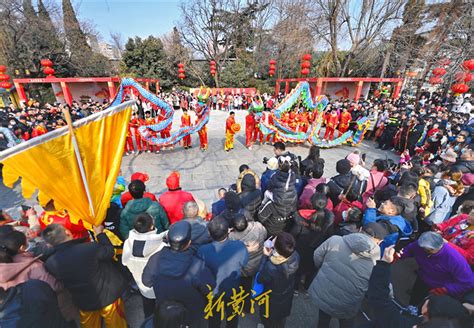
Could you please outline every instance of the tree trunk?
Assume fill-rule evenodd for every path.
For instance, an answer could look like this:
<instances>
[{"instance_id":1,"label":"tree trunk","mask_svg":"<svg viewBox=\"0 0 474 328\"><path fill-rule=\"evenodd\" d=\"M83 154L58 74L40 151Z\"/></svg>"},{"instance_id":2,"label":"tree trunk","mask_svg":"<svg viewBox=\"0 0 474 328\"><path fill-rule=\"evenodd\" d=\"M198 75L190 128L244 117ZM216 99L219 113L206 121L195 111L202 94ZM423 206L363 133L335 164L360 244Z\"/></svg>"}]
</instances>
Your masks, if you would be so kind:
<instances>
[{"instance_id":1,"label":"tree trunk","mask_svg":"<svg viewBox=\"0 0 474 328\"><path fill-rule=\"evenodd\" d=\"M390 59L393 50L393 46L392 43L389 43L389 44L386 51L383 62L380 74L380 78L384 78L385 77L385 73L387 69Z\"/></svg>"},{"instance_id":2,"label":"tree trunk","mask_svg":"<svg viewBox=\"0 0 474 328\"><path fill-rule=\"evenodd\" d=\"M346 73L348 67L351 59L353 55L353 53L351 52L348 54L347 54L346 58L345 58L343 66L340 72L339 77L344 77Z\"/></svg>"}]
</instances>

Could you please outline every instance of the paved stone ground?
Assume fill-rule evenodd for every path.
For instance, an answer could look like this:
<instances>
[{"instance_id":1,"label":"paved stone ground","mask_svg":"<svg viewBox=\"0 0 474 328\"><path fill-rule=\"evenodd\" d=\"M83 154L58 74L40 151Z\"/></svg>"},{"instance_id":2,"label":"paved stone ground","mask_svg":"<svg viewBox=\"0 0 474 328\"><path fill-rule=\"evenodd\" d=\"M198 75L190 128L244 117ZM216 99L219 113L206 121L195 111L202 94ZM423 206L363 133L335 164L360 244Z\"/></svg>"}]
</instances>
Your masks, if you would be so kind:
<instances>
[{"instance_id":1,"label":"paved stone ground","mask_svg":"<svg viewBox=\"0 0 474 328\"><path fill-rule=\"evenodd\" d=\"M158 154L144 154L123 157L122 173L128 181L133 172L139 171L148 173L151 179L147 184L149 191L159 194L166 190L165 180L171 171L178 170L181 174L181 184L184 189L191 192L206 203L209 210L211 203L215 201L217 189L221 187L226 187L233 183L238 175L238 167L242 164L247 164L260 175L265 170L265 166L262 162L263 157L269 157L273 154L271 145L254 146L254 150L248 150L245 146L245 111L236 112L236 121L242 125L242 130L236 138L234 151L227 153L223 150L225 118L229 115L225 112L213 111L208 125L209 149L206 153L199 150L199 140L196 134L192 136L193 149L185 150L178 144L174 150L166 150ZM295 297L291 316L287 319L287 327L301 327L316 326L317 318L317 312L312 305L308 296L302 295ZM23 200L18 184L14 189L7 188L0 182L0 208L6 209L14 215L20 203L34 204L34 200ZM347 146L341 146L332 149L322 150L321 154L326 162L324 176L330 177L336 174L335 163L355 149ZM394 271L395 285L400 285L398 298L406 302L407 298L405 292L413 281L412 266L401 266L397 265ZM143 320L140 297L133 295L126 300L126 311L131 327L138 327ZM375 158L393 157L393 154L375 149L373 142L365 141L359 148L362 153L367 153L367 162L369 166ZM239 327L256 327L259 321L258 316L252 315L240 320ZM304 158L308 154L309 145L287 147L290 151ZM175 118L174 127L179 126L180 113L178 111ZM333 321L333 327L337 326Z\"/></svg>"}]
</instances>

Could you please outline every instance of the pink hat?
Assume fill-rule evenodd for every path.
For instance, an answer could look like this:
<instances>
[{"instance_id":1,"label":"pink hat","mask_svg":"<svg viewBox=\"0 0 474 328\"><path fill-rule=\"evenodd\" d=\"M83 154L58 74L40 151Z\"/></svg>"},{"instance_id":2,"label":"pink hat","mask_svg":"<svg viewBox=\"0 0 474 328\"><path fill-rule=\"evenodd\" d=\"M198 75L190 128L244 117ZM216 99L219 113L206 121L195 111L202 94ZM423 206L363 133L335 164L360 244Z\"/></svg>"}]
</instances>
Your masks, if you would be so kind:
<instances>
[{"instance_id":1,"label":"pink hat","mask_svg":"<svg viewBox=\"0 0 474 328\"><path fill-rule=\"evenodd\" d=\"M345 158L350 161L352 165L358 165L360 162L360 156L358 154L352 153L350 154Z\"/></svg>"},{"instance_id":2,"label":"pink hat","mask_svg":"<svg viewBox=\"0 0 474 328\"><path fill-rule=\"evenodd\" d=\"M474 174L470 173L464 173L462 177L462 181L463 185L468 186L474 185Z\"/></svg>"}]
</instances>

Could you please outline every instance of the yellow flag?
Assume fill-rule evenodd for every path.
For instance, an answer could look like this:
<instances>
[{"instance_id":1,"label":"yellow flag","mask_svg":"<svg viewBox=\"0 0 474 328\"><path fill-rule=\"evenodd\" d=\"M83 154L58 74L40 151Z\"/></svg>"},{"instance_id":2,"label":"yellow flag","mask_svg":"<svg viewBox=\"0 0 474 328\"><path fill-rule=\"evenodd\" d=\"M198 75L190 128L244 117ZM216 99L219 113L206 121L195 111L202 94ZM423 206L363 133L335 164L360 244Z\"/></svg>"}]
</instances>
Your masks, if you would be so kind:
<instances>
[{"instance_id":1,"label":"yellow flag","mask_svg":"<svg viewBox=\"0 0 474 328\"><path fill-rule=\"evenodd\" d=\"M96 225L102 223L109 205L114 185L120 169L126 136L131 113L131 106L135 101L129 101L118 106L112 107L83 119L74 122L74 132L80 156L75 152L73 139L67 127L52 131L48 133L6 150L0 153L0 161L3 165L3 176L4 184L11 188L20 177L23 197L30 198L38 189L42 199L54 199L56 208L62 208L67 209L73 219L81 219L91 224ZM81 165L84 171L81 175Z\"/></svg>"}]
</instances>

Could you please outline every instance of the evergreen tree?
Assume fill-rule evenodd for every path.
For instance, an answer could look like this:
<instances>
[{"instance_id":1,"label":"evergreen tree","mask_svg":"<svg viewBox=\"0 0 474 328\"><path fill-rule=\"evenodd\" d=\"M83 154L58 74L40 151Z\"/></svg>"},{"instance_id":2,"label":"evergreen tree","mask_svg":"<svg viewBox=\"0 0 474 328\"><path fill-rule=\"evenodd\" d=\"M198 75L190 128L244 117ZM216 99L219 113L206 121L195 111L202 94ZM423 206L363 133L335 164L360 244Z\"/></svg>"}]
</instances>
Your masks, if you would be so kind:
<instances>
[{"instance_id":1,"label":"evergreen tree","mask_svg":"<svg viewBox=\"0 0 474 328\"><path fill-rule=\"evenodd\" d=\"M70 0L62 0L63 15L64 29L66 34L66 38L68 43L71 48L73 47L79 50L85 50L90 49L85 35L82 30L73 8Z\"/></svg>"}]
</instances>

